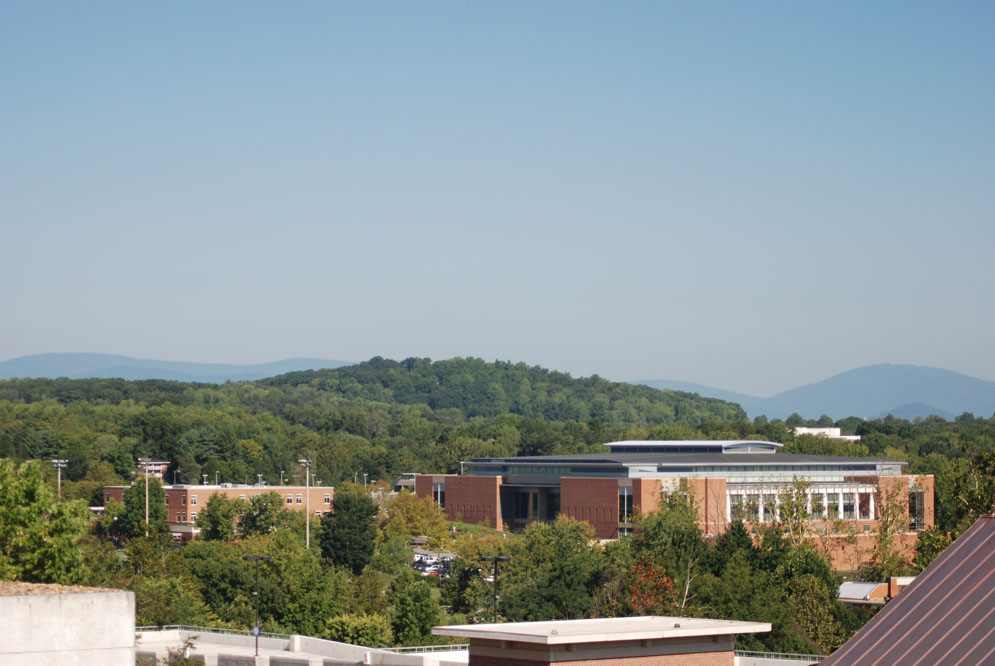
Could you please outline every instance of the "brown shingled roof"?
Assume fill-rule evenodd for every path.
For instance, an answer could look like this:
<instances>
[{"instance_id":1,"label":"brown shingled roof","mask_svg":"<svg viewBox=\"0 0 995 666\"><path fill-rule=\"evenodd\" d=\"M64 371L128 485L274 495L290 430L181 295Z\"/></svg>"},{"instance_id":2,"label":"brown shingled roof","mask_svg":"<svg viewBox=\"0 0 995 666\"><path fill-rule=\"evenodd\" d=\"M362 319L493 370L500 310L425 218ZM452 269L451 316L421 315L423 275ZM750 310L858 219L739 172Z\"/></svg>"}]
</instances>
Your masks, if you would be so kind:
<instances>
[{"instance_id":1,"label":"brown shingled roof","mask_svg":"<svg viewBox=\"0 0 995 666\"><path fill-rule=\"evenodd\" d=\"M933 666L939 664L954 666L995 664L995 516L987 515L980 518L946 550L906 589L828 659L821 666L879 666L895 664L906 666Z\"/></svg>"}]
</instances>

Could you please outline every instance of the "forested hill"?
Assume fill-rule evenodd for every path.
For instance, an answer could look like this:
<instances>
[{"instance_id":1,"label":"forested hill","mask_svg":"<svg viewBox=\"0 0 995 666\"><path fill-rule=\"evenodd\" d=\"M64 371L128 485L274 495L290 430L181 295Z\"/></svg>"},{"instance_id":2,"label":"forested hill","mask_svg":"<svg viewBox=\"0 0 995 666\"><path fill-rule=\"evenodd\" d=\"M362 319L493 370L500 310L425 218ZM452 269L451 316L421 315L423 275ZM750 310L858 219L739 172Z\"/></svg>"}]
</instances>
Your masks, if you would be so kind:
<instances>
[{"instance_id":1,"label":"forested hill","mask_svg":"<svg viewBox=\"0 0 995 666\"><path fill-rule=\"evenodd\" d=\"M702 423L743 419L746 415L739 406L691 394L609 381L596 375L576 379L567 374L521 363L500 362L488 363L480 359L460 358L433 362L426 358L409 358L399 362L376 357L365 363L335 369L295 372L256 382L263 387L307 387L349 398L401 404L426 404L434 411L457 410L466 418L495 416L506 413L555 421L583 421L594 419L607 423L637 425L698 425Z\"/></svg>"},{"instance_id":2,"label":"forested hill","mask_svg":"<svg viewBox=\"0 0 995 666\"><path fill-rule=\"evenodd\" d=\"M176 482L199 483L203 476L241 483L260 475L270 484L299 471L296 461L305 456L313 460L312 473L332 485L365 472L372 479L395 480L403 472L455 472L461 462L476 457L599 452L603 443L614 439L760 435L737 406L693 395L613 382L597 377L576 379L538 367L473 359L392 361L376 358L359 365L330 370L295 372L265 380L217 385L154 380L90 379L0 379L0 458L33 459L65 458L70 461L64 476L74 482L88 481L94 489L130 478L137 456L169 459ZM788 434L782 423L769 437L782 438Z\"/></svg>"}]
</instances>

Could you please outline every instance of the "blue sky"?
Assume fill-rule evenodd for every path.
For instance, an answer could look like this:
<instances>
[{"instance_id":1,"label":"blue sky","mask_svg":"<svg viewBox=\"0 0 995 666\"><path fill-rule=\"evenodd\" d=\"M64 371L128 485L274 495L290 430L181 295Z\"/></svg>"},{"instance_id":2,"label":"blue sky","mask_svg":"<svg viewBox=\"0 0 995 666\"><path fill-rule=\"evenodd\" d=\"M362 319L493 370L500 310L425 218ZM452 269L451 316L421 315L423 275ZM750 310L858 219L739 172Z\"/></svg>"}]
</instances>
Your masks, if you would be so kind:
<instances>
[{"instance_id":1,"label":"blue sky","mask_svg":"<svg viewBox=\"0 0 995 666\"><path fill-rule=\"evenodd\" d=\"M0 3L0 277L6 286L0 335L0 359L45 352L90 351L172 360L249 363L299 356L338 359L471 356L515 361L620 380L670 377L764 396L868 363L931 364L995 381L995 267L995 39L995 6L987 2L621 2Z\"/></svg>"}]
</instances>

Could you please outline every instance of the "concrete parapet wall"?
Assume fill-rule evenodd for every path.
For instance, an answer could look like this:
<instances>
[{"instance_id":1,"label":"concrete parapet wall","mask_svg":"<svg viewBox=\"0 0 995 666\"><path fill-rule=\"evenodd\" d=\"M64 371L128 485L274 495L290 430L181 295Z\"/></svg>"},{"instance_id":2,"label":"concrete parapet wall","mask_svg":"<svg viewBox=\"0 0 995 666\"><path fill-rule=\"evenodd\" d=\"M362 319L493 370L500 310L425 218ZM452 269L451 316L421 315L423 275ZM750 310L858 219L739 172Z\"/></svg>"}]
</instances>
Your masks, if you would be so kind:
<instances>
[{"instance_id":1,"label":"concrete parapet wall","mask_svg":"<svg viewBox=\"0 0 995 666\"><path fill-rule=\"evenodd\" d=\"M0 624L4 636L0 643L0 662L5 666L135 666L135 603L133 592L110 590L78 590L66 588L61 592L45 593L5 594L0 597ZM26 590L31 589L30 584L23 584Z\"/></svg>"}]
</instances>

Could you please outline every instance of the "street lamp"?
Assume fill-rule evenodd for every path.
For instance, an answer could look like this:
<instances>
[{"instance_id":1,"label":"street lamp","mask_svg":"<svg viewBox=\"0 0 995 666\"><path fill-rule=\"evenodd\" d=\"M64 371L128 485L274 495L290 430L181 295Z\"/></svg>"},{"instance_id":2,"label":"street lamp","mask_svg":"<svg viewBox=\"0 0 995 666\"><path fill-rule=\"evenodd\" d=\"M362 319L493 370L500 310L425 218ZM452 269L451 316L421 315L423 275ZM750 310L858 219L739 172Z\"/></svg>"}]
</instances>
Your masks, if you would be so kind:
<instances>
[{"instance_id":1,"label":"street lamp","mask_svg":"<svg viewBox=\"0 0 995 666\"><path fill-rule=\"evenodd\" d=\"M284 471L285 470L281 469L280 474L280 482L281 486L283 485L284 481Z\"/></svg>"},{"instance_id":2,"label":"street lamp","mask_svg":"<svg viewBox=\"0 0 995 666\"><path fill-rule=\"evenodd\" d=\"M53 465L57 470L57 494L61 497L61 470L67 466L68 460L62 459L52 459L51 461Z\"/></svg>"},{"instance_id":3,"label":"street lamp","mask_svg":"<svg viewBox=\"0 0 995 666\"><path fill-rule=\"evenodd\" d=\"M244 556L244 560L255 563L255 624L253 628L253 633L255 637L255 656L259 657L258 647L260 631L259 612L259 561L269 561L272 557L268 555L251 555L249 556Z\"/></svg>"},{"instance_id":4,"label":"street lamp","mask_svg":"<svg viewBox=\"0 0 995 666\"><path fill-rule=\"evenodd\" d=\"M498 562L508 562L511 558L508 556L487 556L480 559L486 562L493 562L494 566L493 570L494 586L493 600L494 612L494 623L498 623L498 601L499 597L498 592Z\"/></svg>"},{"instance_id":5,"label":"street lamp","mask_svg":"<svg viewBox=\"0 0 995 666\"><path fill-rule=\"evenodd\" d=\"M363 473L364 479L364 490L367 486L367 481L368 473Z\"/></svg>"},{"instance_id":6,"label":"street lamp","mask_svg":"<svg viewBox=\"0 0 995 666\"><path fill-rule=\"evenodd\" d=\"M139 465L143 468L145 480L145 536L149 537L149 498L148 473L149 467L153 465L153 461L145 458L139 458L138 461Z\"/></svg>"},{"instance_id":7,"label":"street lamp","mask_svg":"<svg viewBox=\"0 0 995 666\"><path fill-rule=\"evenodd\" d=\"M309 497L310 499L309 490L309 472L311 464L310 460L306 458L298 459L298 463L306 468L306 491L305 495L306 501L306 547L310 548L310 518Z\"/></svg>"}]
</instances>

